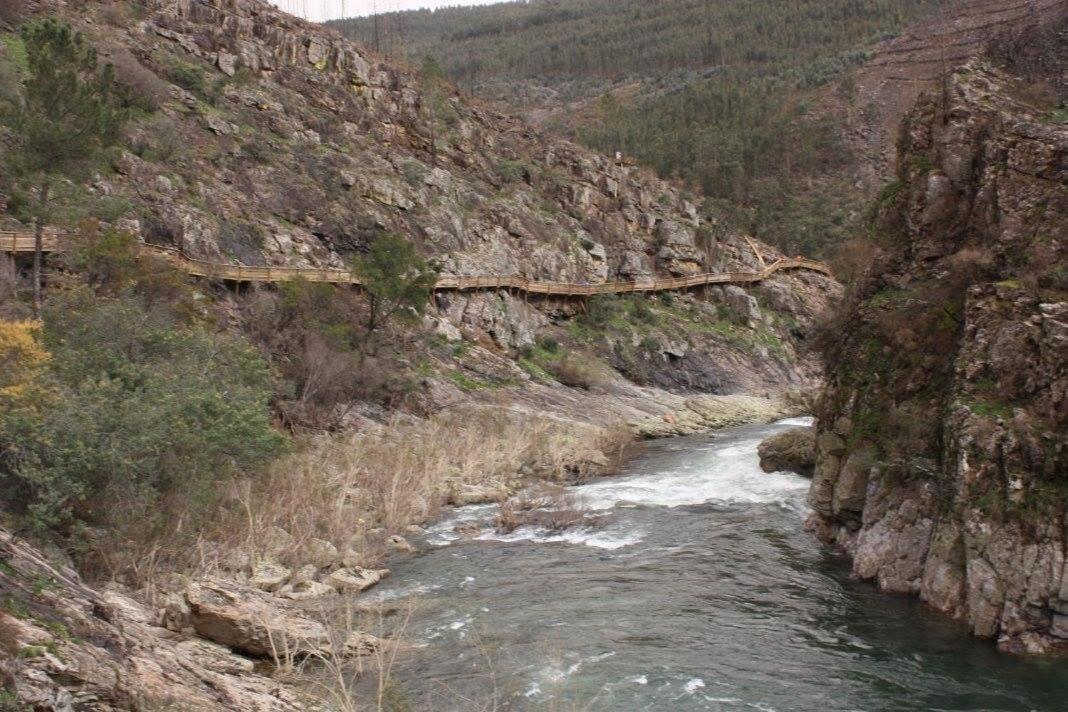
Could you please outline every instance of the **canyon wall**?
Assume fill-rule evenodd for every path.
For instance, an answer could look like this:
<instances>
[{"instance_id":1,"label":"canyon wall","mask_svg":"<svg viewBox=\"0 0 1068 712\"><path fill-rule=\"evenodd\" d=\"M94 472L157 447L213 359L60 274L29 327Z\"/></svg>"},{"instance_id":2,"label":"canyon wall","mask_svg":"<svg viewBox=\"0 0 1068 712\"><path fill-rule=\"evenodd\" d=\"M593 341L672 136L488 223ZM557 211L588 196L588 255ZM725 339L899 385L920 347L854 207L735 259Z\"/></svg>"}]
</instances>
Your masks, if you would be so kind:
<instances>
[{"instance_id":1,"label":"canyon wall","mask_svg":"<svg viewBox=\"0 0 1068 712\"><path fill-rule=\"evenodd\" d=\"M818 408L817 469L810 495L813 530L851 553L855 573L888 591L918 595L931 606L966 622L976 636L995 638L1004 650L1047 653L1068 646L1068 570L1066 560L1068 481L1068 275L1065 270L1068 203L1068 128L1062 119L1064 28L1051 27L1026 42L1005 69L978 58L951 74L941 90L923 96L906 119L900 138L898 180L885 188L873 218L881 253L831 327L826 340L828 383Z\"/></svg>"}]
</instances>

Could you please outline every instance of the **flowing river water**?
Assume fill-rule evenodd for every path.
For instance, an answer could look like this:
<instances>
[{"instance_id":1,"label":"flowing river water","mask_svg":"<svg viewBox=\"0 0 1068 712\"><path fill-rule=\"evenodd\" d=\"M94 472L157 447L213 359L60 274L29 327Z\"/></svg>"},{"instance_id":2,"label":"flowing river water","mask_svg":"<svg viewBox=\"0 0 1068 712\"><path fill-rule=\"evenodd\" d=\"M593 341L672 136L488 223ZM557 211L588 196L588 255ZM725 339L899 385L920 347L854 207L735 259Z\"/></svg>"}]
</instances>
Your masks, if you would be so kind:
<instances>
[{"instance_id":1,"label":"flowing river water","mask_svg":"<svg viewBox=\"0 0 1068 712\"><path fill-rule=\"evenodd\" d=\"M553 534L529 528L498 536L490 526L497 507L466 507L431 529L418 555L392 562L394 578L374 594L384 601L415 601L403 635L418 648L399 657L391 672L411 710L717 710L808 711L855 710L1068 710L1068 662L1024 659L997 653L991 643L972 639L964 627L930 611L914 599L881 594L850 576L848 562L824 548L803 531L808 481L791 474L766 474L759 470L756 447L765 436L803 421L793 420L653 443L618 476L572 488L586 508L603 516L599 526ZM482 525L475 537L461 538L453 529L461 523Z\"/></svg>"}]
</instances>

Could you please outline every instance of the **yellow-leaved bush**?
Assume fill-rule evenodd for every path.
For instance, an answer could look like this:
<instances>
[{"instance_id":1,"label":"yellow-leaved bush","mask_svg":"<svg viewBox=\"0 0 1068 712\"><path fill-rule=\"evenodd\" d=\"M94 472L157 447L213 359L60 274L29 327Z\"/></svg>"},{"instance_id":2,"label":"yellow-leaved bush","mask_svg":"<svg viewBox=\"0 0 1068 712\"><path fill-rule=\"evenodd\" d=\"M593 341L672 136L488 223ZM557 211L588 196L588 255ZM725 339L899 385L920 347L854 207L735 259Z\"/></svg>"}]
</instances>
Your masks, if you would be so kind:
<instances>
[{"instance_id":1,"label":"yellow-leaved bush","mask_svg":"<svg viewBox=\"0 0 1068 712\"><path fill-rule=\"evenodd\" d=\"M0 408L22 407L39 405L43 389L42 379L51 357L41 341L42 323L36 320L0 321Z\"/></svg>"}]
</instances>

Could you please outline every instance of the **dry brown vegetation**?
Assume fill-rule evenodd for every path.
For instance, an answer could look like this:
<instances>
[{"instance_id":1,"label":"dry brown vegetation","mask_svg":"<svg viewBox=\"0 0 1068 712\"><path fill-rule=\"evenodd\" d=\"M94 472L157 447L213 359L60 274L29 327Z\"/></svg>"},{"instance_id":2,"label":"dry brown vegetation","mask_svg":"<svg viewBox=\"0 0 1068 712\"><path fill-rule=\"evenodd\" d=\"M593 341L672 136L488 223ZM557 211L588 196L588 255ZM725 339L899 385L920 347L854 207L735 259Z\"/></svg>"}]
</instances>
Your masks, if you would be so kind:
<instances>
[{"instance_id":1,"label":"dry brown vegetation","mask_svg":"<svg viewBox=\"0 0 1068 712\"><path fill-rule=\"evenodd\" d=\"M549 365L548 370L559 382L567 386L587 390L593 390L607 386L610 382L610 377L607 372L607 368L593 357L568 354Z\"/></svg>"},{"instance_id":2,"label":"dry brown vegetation","mask_svg":"<svg viewBox=\"0 0 1068 712\"><path fill-rule=\"evenodd\" d=\"M431 519L456 491L478 485L502 492L516 488L525 472L561 482L611 472L634 437L626 428L607 428L499 407L470 407L424 419L400 416L381 426L370 422L363 431L340 434L319 433L301 438L291 452L272 463L264 474L222 483L221 503L212 517L176 501L167 507L173 513L166 528L146 541L143 523L132 517L108 530L86 530L84 542L94 577L124 580L148 593L172 571L207 573L229 566L239 551L254 559L282 557L282 563L299 564L313 538L326 540L362 565L373 565L385 555L388 535ZM559 506L561 514L549 513L540 526L570 525L575 507ZM283 552L279 553L279 529L287 534ZM121 507L132 512L142 503L128 502Z\"/></svg>"},{"instance_id":3,"label":"dry brown vegetation","mask_svg":"<svg viewBox=\"0 0 1068 712\"><path fill-rule=\"evenodd\" d=\"M293 535L295 550L313 537L333 542L342 551L349 547L372 560L375 554L374 542L367 537L368 530L400 531L408 524L425 522L460 487L477 485L508 489L519 479L519 472L533 472L562 481L571 477L592 475L607 469L632 438L628 431L547 418L506 409L486 407L441 414L426 420L398 418L380 429L338 436L321 434L308 438L298 451L276 463L262 479L235 486L229 510L220 521L220 536L236 539L228 543L246 548L253 554L260 552L276 526Z\"/></svg>"},{"instance_id":4,"label":"dry brown vegetation","mask_svg":"<svg viewBox=\"0 0 1068 712\"><path fill-rule=\"evenodd\" d=\"M510 533L523 526L533 526L553 531L560 531L583 524L586 520L585 514L581 506L565 487L551 483L544 483L524 491L517 496L509 499L500 504L495 524L498 531L505 534Z\"/></svg>"}]
</instances>

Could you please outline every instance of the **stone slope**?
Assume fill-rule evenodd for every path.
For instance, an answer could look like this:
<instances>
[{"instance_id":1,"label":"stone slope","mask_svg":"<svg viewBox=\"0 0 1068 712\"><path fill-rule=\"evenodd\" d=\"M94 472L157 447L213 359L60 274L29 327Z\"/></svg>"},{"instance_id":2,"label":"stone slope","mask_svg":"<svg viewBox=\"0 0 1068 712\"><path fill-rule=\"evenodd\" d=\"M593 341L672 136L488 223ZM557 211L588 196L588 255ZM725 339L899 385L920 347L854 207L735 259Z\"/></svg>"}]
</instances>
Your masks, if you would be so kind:
<instances>
[{"instance_id":1,"label":"stone slope","mask_svg":"<svg viewBox=\"0 0 1068 712\"><path fill-rule=\"evenodd\" d=\"M607 159L566 142L545 138L517 120L448 95L440 109L448 126L434 137L424 89L411 74L386 65L329 31L283 14L266 3L189 0L161 2L151 1L146 19L125 33L124 42L150 45L160 37L230 74L251 73L242 87L227 84L216 107L182 97L235 160L223 166L211 217L161 194L160 230L189 251L226 251L218 223L230 218L251 220L268 233L258 258L289 263L339 264L339 257L361 247L380 230L398 230L419 238L430 253L447 255L446 273L509 275L596 282L611 276L637 278L658 273L686 274L713 265L725 268L757 265L756 257L739 235L725 235L715 255L697 246L697 231L714 227L714 217L703 216L687 196L647 173L614 165ZM267 135L272 148L295 160L272 162L262 169L241 161L241 147L256 133ZM150 179L153 167L129 156L126 177ZM299 192L301 206L286 205L282 190L293 200Z\"/></svg>"},{"instance_id":2,"label":"stone slope","mask_svg":"<svg viewBox=\"0 0 1068 712\"><path fill-rule=\"evenodd\" d=\"M828 383L818 410L817 468L809 499L815 512L809 524L823 537L851 553L855 573L889 591L920 595L931 606L966 622L977 636L997 639L1000 647L1013 651L1050 652L1068 646L1068 440L1068 284L1065 273L1068 203L1068 127L1054 122L1050 106L1031 103L1035 87L981 61L973 61L954 73L941 93L925 95L907 119L902 134L897 181L883 195L884 252L835 324L843 331L828 349ZM1050 57L1063 72L1064 38Z\"/></svg>"},{"instance_id":3,"label":"stone slope","mask_svg":"<svg viewBox=\"0 0 1068 712\"><path fill-rule=\"evenodd\" d=\"M286 712L319 708L292 689L254 671L255 662L218 644L163 628L156 615L118 589L100 592L87 587L70 567L58 567L27 543L0 529L0 681L4 695L17 695L17 701L3 698L3 709L91 710L176 709L206 712L223 709L239 712Z\"/></svg>"},{"instance_id":4,"label":"stone slope","mask_svg":"<svg viewBox=\"0 0 1068 712\"><path fill-rule=\"evenodd\" d=\"M129 85L157 96L158 109L129 123L122 153L89 186L97 198L130 203L137 218L121 221L149 243L178 247L193 257L236 264L339 268L384 232L400 232L441 263L444 274L509 276L590 284L705 272L758 270L780 256L774 249L748 240L699 207L695 197L644 170L619 164L574 144L542 134L516 118L459 97L451 89L389 64L327 29L295 18L260 0L147 0L123 6L92 2L76 7L47 2L40 10L57 12L84 31ZM677 358L666 349L652 355L664 385L684 389L715 381L719 392L777 388L782 380L797 386L810 379L813 364L797 354L807 327L836 288L834 281L815 274L788 274L751 290L712 289L706 295L724 318L742 308L742 341L700 334L681 321L670 339L684 338L685 377L671 375ZM572 317L583 306L575 300L526 300L505 292L451 295L438 300L438 317L476 340L483 338L505 352L532 345L539 333ZM782 342L790 362L774 363L753 344L759 338ZM736 364L709 377L696 376L721 362Z\"/></svg>"}]
</instances>

